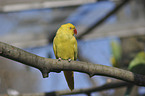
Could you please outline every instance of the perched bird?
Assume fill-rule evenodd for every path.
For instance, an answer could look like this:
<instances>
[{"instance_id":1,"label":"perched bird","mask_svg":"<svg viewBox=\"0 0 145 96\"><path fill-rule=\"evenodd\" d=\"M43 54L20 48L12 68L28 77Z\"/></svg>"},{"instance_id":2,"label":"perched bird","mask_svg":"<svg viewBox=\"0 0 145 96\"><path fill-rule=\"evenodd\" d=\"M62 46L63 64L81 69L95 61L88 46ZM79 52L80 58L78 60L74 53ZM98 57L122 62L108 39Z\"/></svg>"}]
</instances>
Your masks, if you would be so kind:
<instances>
[{"instance_id":1,"label":"perched bird","mask_svg":"<svg viewBox=\"0 0 145 96\"><path fill-rule=\"evenodd\" d=\"M56 35L53 41L53 48L55 55L55 56L59 61L62 60L68 60L70 62L72 60L76 60L77 58L77 41L75 37L74 36L76 33L77 35L77 29L76 31L75 26L70 23L65 24L61 25L61 26L57 31ZM74 76L73 71L63 71L68 85L71 91L72 90L74 89Z\"/></svg>"},{"instance_id":2,"label":"perched bird","mask_svg":"<svg viewBox=\"0 0 145 96\"><path fill-rule=\"evenodd\" d=\"M138 53L135 57L130 63L128 67L128 71L129 70L133 72L138 74L145 75L145 70L144 72L145 68L145 52L143 51L142 51ZM127 88L126 92L124 96L130 96L131 90L132 92L133 85L129 85Z\"/></svg>"},{"instance_id":3,"label":"perched bird","mask_svg":"<svg viewBox=\"0 0 145 96\"><path fill-rule=\"evenodd\" d=\"M121 68L120 67L120 63L122 55L121 46L119 42L117 41L112 41L111 44L112 57L110 59L111 62L113 67Z\"/></svg>"}]
</instances>

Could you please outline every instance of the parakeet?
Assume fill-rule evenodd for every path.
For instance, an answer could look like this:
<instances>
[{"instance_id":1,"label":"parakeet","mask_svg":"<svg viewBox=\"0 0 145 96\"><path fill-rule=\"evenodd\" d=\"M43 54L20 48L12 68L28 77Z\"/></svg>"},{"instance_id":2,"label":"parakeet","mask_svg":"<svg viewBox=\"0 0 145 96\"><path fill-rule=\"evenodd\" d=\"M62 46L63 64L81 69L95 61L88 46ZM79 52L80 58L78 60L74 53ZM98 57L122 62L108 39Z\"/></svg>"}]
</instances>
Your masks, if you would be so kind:
<instances>
[{"instance_id":1,"label":"parakeet","mask_svg":"<svg viewBox=\"0 0 145 96\"><path fill-rule=\"evenodd\" d=\"M140 51L130 63L128 67L129 70L135 73L145 75L145 70L144 72L145 68L145 53L143 50L141 53ZM125 96L130 96L131 91L133 87L133 85L129 85L125 94Z\"/></svg>"},{"instance_id":2,"label":"parakeet","mask_svg":"<svg viewBox=\"0 0 145 96\"><path fill-rule=\"evenodd\" d=\"M76 60L77 58L77 41L74 35L78 34L77 33L77 31L74 25L70 23L65 24L61 25L61 26L57 31L56 35L53 41L53 49L56 57L60 62L61 58L63 60L68 60L70 62L72 60ZM74 76L73 71L63 71L68 85L71 91L72 90L74 89Z\"/></svg>"},{"instance_id":3,"label":"parakeet","mask_svg":"<svg viewBox=\"0 0 145 96\"><path fill-rule=\"evenodd\" d=\"M145 52L143 51L141 52L139 52L131 62L129 65L128 69L131 71L136 73L139 74L145 75Z\"/></svg>"},{"instance_id":4,"label":"parakeet","mask_svg":"<svg viewBox=\"0 0 145 96\"><path fill-rule=\"evenodd\" d=\"M120 53L122 53L120 44L118 44L120 43L116 41L112 41L111 43L112 57L110 58L111 64L112 62L113 67L119 67L117 68L121 67L119 65L121 58L122 54Z\"/></svg>"}]
</instances>

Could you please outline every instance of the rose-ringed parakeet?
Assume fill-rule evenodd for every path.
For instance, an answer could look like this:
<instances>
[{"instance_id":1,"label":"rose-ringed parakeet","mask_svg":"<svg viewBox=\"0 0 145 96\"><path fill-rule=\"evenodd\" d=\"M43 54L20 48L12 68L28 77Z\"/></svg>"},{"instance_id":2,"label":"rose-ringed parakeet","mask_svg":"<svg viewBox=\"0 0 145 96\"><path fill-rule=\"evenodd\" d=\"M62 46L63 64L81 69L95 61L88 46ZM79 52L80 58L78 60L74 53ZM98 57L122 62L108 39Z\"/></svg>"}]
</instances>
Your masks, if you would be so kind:
<instances>
[{"instance_id":1,"label":"rose-ringed parakeet","mask_svg":"<svg viewBox=\"0 0 145 96\"><path fill-rule=\"evenodd\" d=\"M70 62L72 60L76 60L77 58L77 41L75 37L74 38L74 34L77 34L77 29L76 31L75 26L70 23L65 24L61 25L61 26L57 31L56 35L53 41L53 49L56 57L60 62L61 58L63 60L68 60ZM71 91L72 90L74 89L74 78L73 71L63 71L68 85Z\"/></svg>"},{"instance_id":2,"label":"rose-ringed parakeet","mask_svg":"<svg viewBox=\"0 0 145 96\"><path fill-rule=\"evenodd\" d=\"M111 44L112 57L110 59L111 62L113 67L115 67L119 68L120 66L120 64L119 66L122 55L121 46L119 42L117 41L112 41Z\"/></svg>"},{"instance_id":3,"label":"rose-ringed parakeet","mask_svg":"<svg viewBox=\"0 0 145 96\"><path fill-rule=\"evenodd\" d=\"M140 51L130 63L128 67L129 70L133 72L138 74L145 75L145 70L144 72L145 68L145 53L143 50L141 53ZM131 91L133 87L133 85L129 85L127 88L127 90L125 94L125 96L130 96Z\"/></svg>"}]
</instances>

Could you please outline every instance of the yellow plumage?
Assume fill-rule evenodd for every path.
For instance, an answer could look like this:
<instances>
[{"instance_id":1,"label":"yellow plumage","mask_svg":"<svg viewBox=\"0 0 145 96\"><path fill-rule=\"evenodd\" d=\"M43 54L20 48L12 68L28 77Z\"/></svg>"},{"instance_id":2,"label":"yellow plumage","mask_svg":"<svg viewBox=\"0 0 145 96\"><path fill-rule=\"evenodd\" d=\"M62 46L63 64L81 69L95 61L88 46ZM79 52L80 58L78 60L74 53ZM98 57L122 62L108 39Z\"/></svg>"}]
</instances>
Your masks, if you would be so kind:
<instances>
[{"instance_id":1,"label":"yellow plumage","mask_svg":"<svg viewBox=\"0 0 145 96\"><path fill-rule=\"evenodd\" d=\"M70 60L68 61L72 60L76 60L77 58L77 41L75 37L74 38L74 34L78 33L77 32L75 28L75 26L70 23L66 23L68 24L61 25L61 27L59 28L53 41L53 47L55 55L57 59ZM73 90L74 88L74 80L73 71L64 71L64 74L67 82L70 89Z\"/></svg>"},{"instance_id":2,"label":"yellow plumage","mask_svg":"<svg viewBox=\"0 0 145 96\"><path fill-rule=\"evenodd\" d=\"M114 67L120 68L119 67L119 65L115 58L116 57L111 57L110 60L113 66Z\"/></svg>"}]
</instances>

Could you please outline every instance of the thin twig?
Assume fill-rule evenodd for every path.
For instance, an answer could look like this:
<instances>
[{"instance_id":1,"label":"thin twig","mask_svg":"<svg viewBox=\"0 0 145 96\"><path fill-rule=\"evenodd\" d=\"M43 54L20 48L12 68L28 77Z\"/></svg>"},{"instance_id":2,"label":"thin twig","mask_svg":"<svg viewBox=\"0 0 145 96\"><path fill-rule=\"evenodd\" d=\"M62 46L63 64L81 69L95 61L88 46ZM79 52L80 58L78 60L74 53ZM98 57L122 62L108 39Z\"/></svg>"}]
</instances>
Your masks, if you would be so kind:
<instances>
[{"instance_id":1,"label":"thin twig","mask_svg":"<svg viewBox=\"0 0 145 96\"><path fill-rule=\"evenodd\" d=\"M62 91L55 92L59 95L64 95L77 94L89 94L95 92L102 91L115 88L124 87L130 84L130 83L120 81L118 82L114 82L108 83L98 87L94 87L81 89L77 89L71 92L72 91L66 91L68 90Z\"/></svg>"},{"instance_id":2,"label":"thin twig","mask_svg":"<svg viewBox=\"0 0 145 96\"><path fill-rule=\"evenodd\" d=\"M120 81L118 82L113 82L109 83L96 87L87 88L81 89L76 89L72 91L68 90L57 91L42 93L30 93L20 94L16 96L59 96L64 95L79 94L90 94L94 92L102 91L110 89L118 88L128 86L130 83ZM7 96L9 95L4 94L1 94L0 96Z\"/></svg>"},{"instance_id":3,"label":"thin twig","mask_svg":"<svg viewBox=\"0 0 145 96\"><path fill-rule=\"evenodd\" d=\"M89 28L84 32L77 37L79 39L81 39L83 36L92 32L92 30L98 27L100 27L98 26L104 23L104 21L105 21L111 16L114 14L120 9L127 3L130 1L128 0L124 0L119 4L117 5L119 6L117 6L107 14L101 19L95 23L92 27Z\"/></svg>"}]
</instances>

